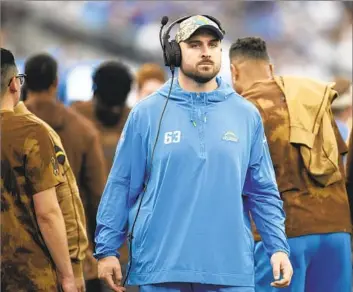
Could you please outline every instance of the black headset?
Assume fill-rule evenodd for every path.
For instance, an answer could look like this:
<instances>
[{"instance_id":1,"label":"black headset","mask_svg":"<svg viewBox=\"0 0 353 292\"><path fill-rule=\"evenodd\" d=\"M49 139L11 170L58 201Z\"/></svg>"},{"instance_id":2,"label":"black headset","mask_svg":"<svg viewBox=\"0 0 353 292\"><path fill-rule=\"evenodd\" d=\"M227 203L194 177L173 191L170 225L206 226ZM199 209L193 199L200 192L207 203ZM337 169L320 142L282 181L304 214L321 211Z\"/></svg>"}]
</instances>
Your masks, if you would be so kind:
<instances>
[{"instance_id":1,"label":"black headset","mask_svg":"<svg viewBox=\"0 0 353 292\"><path fill-rule=\"evenodd\" d=\"M163 43L162 40L161 35L163 27L167 24L168 20L168 16L164 16L161 21L162 26L160 32L160 40L163 52L164 61L165 65L170 67L171 70L174 70L175 67L180 67L182 58L180 45L176 40L169 41L170 36L169 34L172 28L177 24L179 24L185 20L195 15L183 17L178 19L169 25L165 32L163 36ZM225 32L221 25L220 21L213 17L208 15L201 15L215 22L223 34L225 34Z\"/></svg>"}]
</instances>

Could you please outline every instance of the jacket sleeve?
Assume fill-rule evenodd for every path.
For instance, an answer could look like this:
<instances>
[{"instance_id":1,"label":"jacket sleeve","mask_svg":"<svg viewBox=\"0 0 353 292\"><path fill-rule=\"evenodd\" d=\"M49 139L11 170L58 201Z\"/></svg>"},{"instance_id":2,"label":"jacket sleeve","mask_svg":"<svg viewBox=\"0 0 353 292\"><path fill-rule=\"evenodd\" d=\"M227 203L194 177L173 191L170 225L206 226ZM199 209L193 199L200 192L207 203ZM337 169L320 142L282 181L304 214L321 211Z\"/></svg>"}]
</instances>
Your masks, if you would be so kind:
<instances>
[{"instance_id":1,"label":"jacket sleeve","mask_svg":"<svg viewBox=\"0 0 353 292\"><path fill-rule=\"evenodd\" d=\"M86 230L86 226L84 210L82 202L80 198L76 181L71 169L65 169L67 181L56 188L59 204L63 214L67 234L70 258L71 260L75 278L83 277L83 271L82 262L85 257L85 253L88 247L88 240Z\"/></svg>"},{"instance_id":2,"label":"jacket sleeve","mask_svg":"<svg viewBox=\"0 0 353 292\"><path fill-rule=\"evenodd\" d=\"M248 168L244 186L243 193L247 198L248 205L252 217L264 243L265 248L269 256L272 256L275 252L282 251L289 254L289 247L285 233L285 214L283 208L283 203L280 197L276 181L273 167L263 126L261 119L259 119L251 147L250 162Z\"/></svg>"},{"instance_id":3,"label":"jacket sleeve","mask_svg":"<svg viewBox=\"0 0 353 292\"><path fill-rule=\"evenodd\" d=\"M105 160L102 145L100 141L100 136L98 132L93 125L90 125L91 136L87 142L88 146L84 157L84 161L82 173L83 174L82 179L85 194L87 201L86 211L88 216L87 222L88 226L90 240L94 241L94 233L96 226L95 218L97 214L98 206L103 192L107 177Z\"/></svg>"},{"instance_id":4,"label":"jacket sleeve","mask_svg":"<svg viewBox=\"0 0 353 292\"><path fill-rule=\"evenodd\" d=\"M121 247L126 238L127 232L128 212L135 202L142 189L145 176L146 152L145 144L141 135L136 128L137 128L134 117L134 112L131 112L125 125L117 147L112 167L103 194L98 210L97 219L97 226L95 236L96 247L94 257L100 259L109 256L120 256L117 250Z\"/></svg>"},{"instance_id":5,"label":"jacket sleeve","mask_svg":"<svg viewBox=\"0 0 353 292\"><path fill-rule=\"evenodd\" d=\"M54 147L59 166L59 170L65 175L66 181L55 188L58 200L64 219L69 249L69 253L75 277L76 278L83 278L83 269L82 262L85 257L85 253L88 247L88 240L86 230L86 225L84 209L80 196L76 180L61 142L60 138L57 136L53 136Z\"/></svg>"}]
</instances>

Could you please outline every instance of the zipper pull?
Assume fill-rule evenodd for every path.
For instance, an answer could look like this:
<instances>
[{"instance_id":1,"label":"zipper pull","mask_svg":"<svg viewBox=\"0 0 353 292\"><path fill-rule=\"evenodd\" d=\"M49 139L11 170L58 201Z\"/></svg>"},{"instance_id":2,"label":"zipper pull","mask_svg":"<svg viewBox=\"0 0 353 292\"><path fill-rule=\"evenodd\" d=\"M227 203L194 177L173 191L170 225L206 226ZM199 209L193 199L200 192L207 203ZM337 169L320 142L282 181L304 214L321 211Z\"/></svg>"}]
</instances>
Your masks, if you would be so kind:
<instances>
[{"instance_id":1,"label":"zipper pull","mask_svg":"<svg viewBox=\"0 0 353 292\"><path fill-rule=\"evenodd\" d=\"M197 126L195 121L193 120L192 122L195 128Z\"/></svg>"}]
</instances>

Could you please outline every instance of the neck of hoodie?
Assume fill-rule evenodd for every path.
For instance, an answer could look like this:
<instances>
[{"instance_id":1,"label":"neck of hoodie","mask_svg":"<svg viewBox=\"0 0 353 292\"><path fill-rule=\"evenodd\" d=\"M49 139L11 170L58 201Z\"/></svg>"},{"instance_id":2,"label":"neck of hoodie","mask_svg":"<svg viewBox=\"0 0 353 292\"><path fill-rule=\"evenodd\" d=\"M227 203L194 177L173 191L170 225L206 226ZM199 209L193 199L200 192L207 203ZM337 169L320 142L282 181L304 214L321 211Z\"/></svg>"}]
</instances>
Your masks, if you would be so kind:
<instances>
[{"instance_id":1,"label":"neck of hoodie","mask_svg":"<svg viewBox=\"0 0 353 292\"><path fill-rule=\"evenodd\" d=\"M179 86L184 90L190 92L210 92L216 90L218 87L218 85L215 77L209 81L205 83L198 83L192 79L183 74L181 70L179 70L178 78Z\"/></svg>"},{"instance_id":2,"label":"neck of hoodie","mask_svg":"<svg viewBox=\"0 0 353 292\"><path fill-rule=\"evenodd\" d=\"M190 115L190 122L196 127L201 120L201 123L207 123L207 114L209 106L213 104L225 101L228 97L235 94L234 90L226 83L222 81L221 77L216 77L215 80L217 88L213 90L208 92L202 92L188 91L182 88L179 83L179 78L175 81L169 95L169 92L171 84L171 79L166 82L164 86L158 90L159 94L166 98L169 96L169 99L177 103L181 107L188 111Z\"/></svg>"}]
</instances>

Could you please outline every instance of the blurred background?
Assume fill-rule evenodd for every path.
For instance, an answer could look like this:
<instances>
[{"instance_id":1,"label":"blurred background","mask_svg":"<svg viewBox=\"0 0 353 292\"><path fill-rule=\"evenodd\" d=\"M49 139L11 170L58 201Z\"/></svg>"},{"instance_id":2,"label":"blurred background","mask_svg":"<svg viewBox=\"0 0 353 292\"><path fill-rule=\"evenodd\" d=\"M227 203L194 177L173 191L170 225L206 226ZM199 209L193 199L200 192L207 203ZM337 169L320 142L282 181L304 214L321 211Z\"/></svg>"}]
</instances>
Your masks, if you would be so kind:
<instances>
[{"instance_id":1,"label":"blurred background","mask_svg":"<svg viewBox=\"0 0 353 292\"><path fill-rule=\"evenodd\" d=\"M263 37L268 43L268 48L275 65L276 73L299 74L330 81L338 77L352 80L352 29L353 1L309 1L303 2L291 1L137 1L124 1L1 1L1 45L13 51L18 61L18 66L22 70L24 60L34 53L48 52L56 58L59 64L60 76L59 98L67 105L73 101L90 99L92 95L92 85L91 78L92 70L101 62L110 59L119 59L125 62L134 73L144 62L153 62L163 65L162 55L158 37L161 17L166 14L171 21L188 14L211 14L220 20L226 31L222 75L225 80L230 81L228 54L229 45L240 37L252 35ZM135 103L134 89L127 100L130 107Z\"/></svg>"},{"instance_id":2,"label":"blurred background","mask_svg":"<svg viewBox=\"0 0 353 292\"><path fill-rule=\"evenodd\" d=\"M75 174L85 206L89 227L90 245L84 265L87 291L101 291L95 285L99 285L96 263L92 255L96 210L107 177L103 176L105 166L94 163L104 155L108 172L111 166L118 141L129 112L139 98L146 96L165 82L165 75L169 74L168 68L164 67L159 39L160 21L164 15L168 16L170 23L181 17L192 14L208 14L218 18L226 32L223 44L223 55L221 76L231 84L228 52L231 44L241 37L258 36L266 40L276 74L302 75L328 82L335 81L339 96L331 108L343 139L347 142L352 126L352 45L353 1L224 1L136 1L132 0L102 1L40 1L0 0L1 10L0 42L2 47L9 49L14 53L20 73L24 73L24 62L35 54L48 53L57 59L59 84L57 97L65 106L56 100L56 92L44 91L48 99L32 98L32 111L56 130L61 137L70 161L76 161L76 170ZM118 60L126 64L134 76L134 85L130 91L131 78L126 69L119 66L112 71L112 67L100 75L114 78L99 77L95 84L96 95L93 99L92 75L99 64L109 60ZM81 150L79 141L85 141L95 127L99 131L103 154L89 146L87 153ZM123 270L127 267L128 252L124 244L121 258ZM81 126L86 123L84 117L93 122L91 130ZM33 74L43 82L38 71L45 72L44 66ZM98 178L95 182L91 183L91 178ZM81 175L81 169L88 177ZM176 35L174 29L170 37ZM82 156L82 164L77 162ZM22 98L26 95L23 89Z\"/></svg>"}]
</instances>

